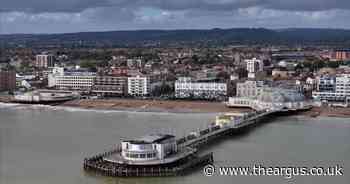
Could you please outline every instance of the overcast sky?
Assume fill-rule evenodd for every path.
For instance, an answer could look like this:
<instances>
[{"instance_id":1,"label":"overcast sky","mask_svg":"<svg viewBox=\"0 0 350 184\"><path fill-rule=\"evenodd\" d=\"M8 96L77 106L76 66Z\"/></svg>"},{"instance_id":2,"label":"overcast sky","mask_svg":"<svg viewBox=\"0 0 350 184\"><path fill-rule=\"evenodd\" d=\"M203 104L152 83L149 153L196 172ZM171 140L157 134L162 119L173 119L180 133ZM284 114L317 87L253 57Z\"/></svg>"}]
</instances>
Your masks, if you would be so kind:
<instances>
[{"instance_id":1,"label":"overcast sky","mask_svg":"<svg viewBox=\"0 0 350 184\"><path fill-rule=\"evenodd\" d=\"M321 28L343 28L350 29L350 0L1 0L0 7L0 33L52 33L119 30L152 29L199 29L247 27L284 28L298 27Z\"/></svg>"}]
</instances>

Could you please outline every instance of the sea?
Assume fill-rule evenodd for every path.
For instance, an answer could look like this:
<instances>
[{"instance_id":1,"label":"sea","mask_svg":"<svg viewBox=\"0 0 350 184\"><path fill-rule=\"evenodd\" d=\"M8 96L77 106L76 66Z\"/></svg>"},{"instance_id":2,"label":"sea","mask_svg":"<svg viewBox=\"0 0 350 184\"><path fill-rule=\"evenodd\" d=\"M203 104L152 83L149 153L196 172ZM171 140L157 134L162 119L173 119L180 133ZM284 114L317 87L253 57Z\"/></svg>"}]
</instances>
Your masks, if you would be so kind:
<instances>
[{"instance_id":1,"label":"sea","mask_svg":"<svg viewBox=\"0 0 350 184\"><path fill-rule=\"evenodd\" d=\"M172 177L119 178L107 177L85 172L82 168L82 163L84 158L109 150L115 146L122 139L130 139L152 133L171 133L180 137L198 129L206 127L215 120L216 113L186 113L121 111L87 110L76 108L35 105L7 104L0 103L0 184L169 184L224 184L228 183L239 184L279 184L283 183L292 184L350 184L350 118L338 118L322 117L314 118L303 116L287 116L277 117L252 128L245 132L222 139L205 147L203 153L213 152L214 158L215 173L211 176L206 176L201 167L184 176ZM321 173L315 173L301 176L299 172L292 176L278 172L285 168L305 168L309 170L326 169L336 167L341 170L331 176ZM252 168L258 166L266 171L260 171L260 175L249 174L219 173L223 167L228 168ZM274 169L274 173L267 173L268 169Z\"/></svg>"}]
</instances>

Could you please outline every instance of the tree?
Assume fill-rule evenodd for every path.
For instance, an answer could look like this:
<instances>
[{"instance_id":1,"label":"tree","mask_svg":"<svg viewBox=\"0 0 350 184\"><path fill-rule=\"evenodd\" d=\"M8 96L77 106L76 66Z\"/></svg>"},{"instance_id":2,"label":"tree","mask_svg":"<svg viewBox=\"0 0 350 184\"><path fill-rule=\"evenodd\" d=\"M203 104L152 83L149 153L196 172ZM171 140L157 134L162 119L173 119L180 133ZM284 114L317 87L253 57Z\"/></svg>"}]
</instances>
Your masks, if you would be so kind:
<instances>
[{"instance_id":1,"label":"tree","mask_svg":"<svg viewBox=\"0 0 350 184\"><path fill-rule=\"evenodd\" d=\"M327 64L328 67L333 68L337 68L344 63L341 61L329 61Z\"/></svg>"},{"instance_id":2,"label":"tree","mask_svg":"<svg viewBox=\"0 0 350 184\"><path fill-rule=\"evenodd\" d=\"M192 59L194 63L198 63L199 59L200 58L196 55L194 55L193 54Z\"/></svg>"},{"instance_id":3,"label":"tree","mask_svg":"<svg viewBox=\"0 0 350 184\"><path fill-rule=\"evenodd\" d=\"M162 84L158 86L155 86L152 92L152 95L155 96L160 96L170 94L173 92L173 88L168 84L167 84L164 82L162 82Z\"/></svg>"},{"instance_id":4,"label":"tree","mask_svg":"<svg viewBox=\"0 0 350 184\"><path fill-rule=\"evenodd\" d=\"M217 78L218 78L222 80L226 80L230 78L230 76L227 72L223 71L222 71L217 74Z\"/></svg>"},{"instance_id":5,"label":"tree","mask_svg":"<svg viewBox=\"0 0 350 184\"><path fill-rule=\"evenodd\" d=\"M87 60L80 62L80 67L85 68L87 68L92 71L96 71L97 70L96 67L97 65L95 61L90 61Z\"/></svg>"}]
</instances>

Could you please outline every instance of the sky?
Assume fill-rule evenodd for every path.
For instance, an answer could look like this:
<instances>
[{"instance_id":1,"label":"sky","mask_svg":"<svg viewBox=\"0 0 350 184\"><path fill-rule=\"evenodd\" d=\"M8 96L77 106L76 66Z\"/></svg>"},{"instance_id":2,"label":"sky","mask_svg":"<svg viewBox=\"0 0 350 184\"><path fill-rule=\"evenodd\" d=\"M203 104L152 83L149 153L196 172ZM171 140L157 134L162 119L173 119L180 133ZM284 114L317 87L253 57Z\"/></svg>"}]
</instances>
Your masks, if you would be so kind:
<instances>
[{"instance_id":1,"label":"sky","mask_svg":"<svg viewBox=\"0 0 350 184\"><path fill-rule=\"evenodd\" d=\"M27 33L60 33L117 30L162 29L210 29L214 28L261 27L274 29L279 28L335 28L350 29L350 0L1 0L0 7L0 34Z\"/></svg>"}]
</instances>

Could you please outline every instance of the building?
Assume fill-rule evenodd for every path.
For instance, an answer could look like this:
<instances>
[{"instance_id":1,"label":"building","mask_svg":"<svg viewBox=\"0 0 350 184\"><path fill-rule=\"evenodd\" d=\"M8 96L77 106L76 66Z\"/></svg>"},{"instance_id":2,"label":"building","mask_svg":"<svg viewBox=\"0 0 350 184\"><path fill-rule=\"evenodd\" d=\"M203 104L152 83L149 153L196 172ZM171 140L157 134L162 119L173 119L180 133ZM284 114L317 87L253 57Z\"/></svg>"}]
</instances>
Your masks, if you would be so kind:
<instances>
[{"instance_id":1,"label":"building","mask_svg":"<svg viewBox=\"0 0 350 184\"><path fill-rule=\"evenodd\" d=\"M46 54L42 54L40 55L36 55L36 59L34 63L34 66L39 68L43 68L54 67L55 63L55 57L52 55Z\"/></svg>"},{"instance_id":2,"label":"building","mask_svg":"<svg viewBox=\"0 0 350 184\"><path fill-rule=\"evenodd\" d=\"M235 65L240 66L242 65L241 61L242 61L240 53L239 54L238 52L234 54L234 61Z\"/></svg>"},{"instance_id":3,"label":"building","mask_svg":"<svg viewBox=\"0 0 350 184\"><path fill-rule=\"evenodd\" d=\"M339 61L346 61L350 59L350 49L338 49L340 50L335 50L334 53L334 60Z\"/></svg>"},{"instance_id":4,"label":"building","mask_svg":"<svg viewBox=\"0 0 350 184\"><path fill-rule=\"evenodd\" d=\"M237 83L236 90L236 96L239 97L255 97L260 94L261 90L262 92L263 87L266 87L266 83L263 81L247 81L243 82Z\"/></svg>"},{"instance_id":5,"label":"building","mask_svg":"<svg viewBox=\"0 0 350 184\"><path fill-rule=\"evenodd\" d=\"M276 68L272 70L272 76L276 78L281 78L286 79L293 76L295 73L295 71L291 71L284 68Z\"/></svg>"},{"instance_id":6,"label":"building","mask_svg":"<svg viewBox=\"0 0 350 184\"><path fill-rule=\"evenodd\" d=\"M0 91L12 91L16 89L16 72L13 70L0 70Z\"/></svg>"},{"instance_id":7,"label":"building","mask_svg":"<svg viewBox=\"0 0 350 184\"><path fill-rule=\"evenodd\" d=\"M145 96L149 95L151 90L150 89L151 84L150 79L148 76L139 76L139 75L135 77L128 77L128 95L135 96Z\"/></svg>"},{"instance_id":8,"label":"building","mask_svg":"<svg viewBox=\"0 0 350 184\"><path fill-rule=\"evenodd\" d=\"M198 71L192 73L194 74L193 77L197 80L203 80L201 81L209 80L213 80L217 79L217 77L220 72L220 70L212 69L205 69Z\"/></svg>"},{"instance_id":9,"label":"building","mask_svg":"<svg viewBox=\"0 0 350 184\"><path fill-rule=\"evenodd\" d=\"M180 77L175 83L175 94L176 98L189 98L210 99L216 99L225 98L227 95L227 84L225 83L213 82L200 82L192 81L192 78L186 77Z\"/></svg>"},{"instance_id":10,"label":"building","mask_svg":"<svg viewBox=\"0 0 350 184\"><path fill-rule=\"evenodd\" d=\"M97 76L94 81L94 83L92 89L92 93L103 96L123 96L127 95L127 90L128 92L127 85L127 81L128 83L127 77L123 77L105 76Z\"/></svg>"},{"instance_id":11,"label":"building","mask_svg":"<svg viewBox=\"0 0 350 184\"><path fill-rule=\"evenodd\" d=\"M128 76L128 68L126 67L113 67L110 74L114 76Z\"/></svg>"},{"instance_id":12,"label":"building","mask_svg":"<svg viewBox=\"0 0 350 184\"><path fill-rule=\"evenodd\" d=\"M328 91L334 91L336 88L336 77L334 76L324 75L326 76L317 77L316 81L317 85L317 91L323 92Z\"/></svg>"},{"instance_id":13,"label":"building","mask_svg":"<svg viewBox=\"0 0 350 184\"><path fill-rule=\"evenodd\" d=\"M124 159L134 161L141 161L160 160L164 159L169 155L171 155L177 152L177 146L175 136L171 135L163 134L152 134L143 137L139 139L122 141L121 145L122 149L122 153L121 154Z\"/></svg>"},{"instance_id":14,"label":"building","mask_svg":"<svg viewBox=\"0 0 350 184\"><path fill-rule=\"evenodd\" d=\"M65 71L64 69L57 67L59 68L54 69L52 74L48 74L48 87L63 90L74 90L79 91L90 92L94 83L96 77L96 73L87 71L85 70L73 70Z\"/></svg>"},{"instance_id":15,"label":"building","mask_svg":"<svg viewBox=\"0 0 350 184\"><path fill-rule=\"evenodd\" d=\"M305 99L304 95L296 90L287 89L271 87L264 87L261 91L256 97L230 97L227 105L230 107L247 107L252 108L256 110L273 110L294 109L301 109L306 108L309 106Z\"/></svg>"},{"instance_id":16,"label":"building","mask_svg":"<svg viewBox=\"0 0 350 184\"><path fill-rule=\"evenodd\" d=\"M312 93L314 99L320 100L323 101L337 101L348 102L350 99L350 74L341 74L343 75L333 76L323 76L318 78L317 81L317 90Z\"/></svg>"},{"instance_id":17,"label":"building","mask_svg":"<svg viewBox=\"0 0 350 184\"><path fill-rule=\"evenodd\" d=\"M251 59L249 59L245 60L246 64L247 64L248 78L255 78L255 73L260 72L258 71L263 71L263 69L264 65L262 60L259 60L255 58Z\"/></svg>"},{"instance_id":18,"label":"building","mask_svg":"<svg viewBox=\"0 0 350 184\"><path fill-rule=\"evenodd\" d=\"M133 59L127 59L127 66L130 68L142 68L144 64L143 60L141 59L143 58L135 58Z\"/></svg>"}]
</instances>

